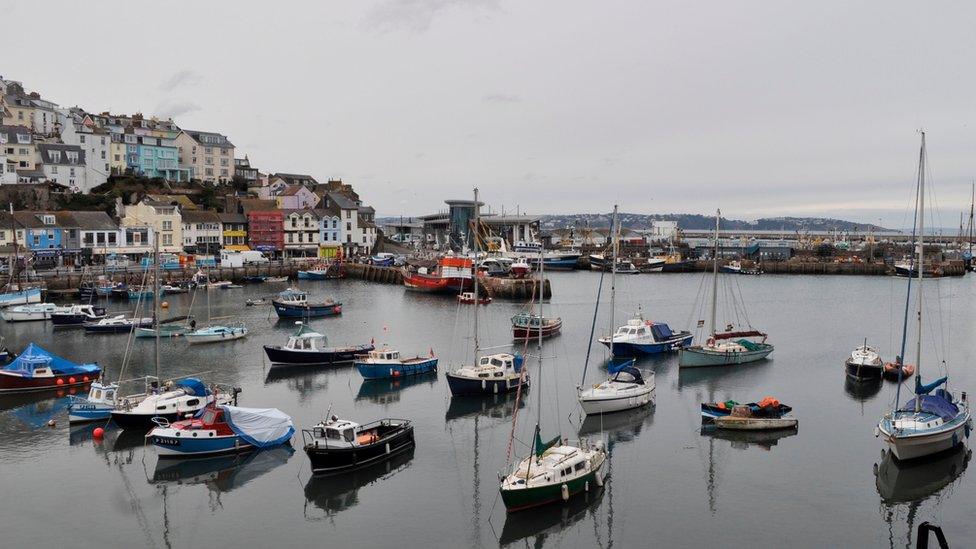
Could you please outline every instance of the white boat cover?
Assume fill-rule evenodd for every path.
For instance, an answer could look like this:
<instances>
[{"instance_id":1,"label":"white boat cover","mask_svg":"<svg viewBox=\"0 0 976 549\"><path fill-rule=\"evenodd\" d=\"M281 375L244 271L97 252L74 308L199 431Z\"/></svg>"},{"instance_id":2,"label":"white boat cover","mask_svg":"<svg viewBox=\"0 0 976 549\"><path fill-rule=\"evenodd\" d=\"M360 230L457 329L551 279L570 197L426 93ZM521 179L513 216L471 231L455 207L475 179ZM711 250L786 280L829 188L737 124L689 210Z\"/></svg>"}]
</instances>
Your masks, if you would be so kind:
<instances>
[{"instance_id":1,"label":"white boat cover","mask_svg":"<svg viewBox=\"0 0 976 549\"><path fill-rule=\"evenodd\" d=\"M222 405L225 419L235 433L257 448L266 448L280 445L290 440L295 431L291 417L275 408L262 409L237 407L228 405Z\"/></svg>"}]
</instances>

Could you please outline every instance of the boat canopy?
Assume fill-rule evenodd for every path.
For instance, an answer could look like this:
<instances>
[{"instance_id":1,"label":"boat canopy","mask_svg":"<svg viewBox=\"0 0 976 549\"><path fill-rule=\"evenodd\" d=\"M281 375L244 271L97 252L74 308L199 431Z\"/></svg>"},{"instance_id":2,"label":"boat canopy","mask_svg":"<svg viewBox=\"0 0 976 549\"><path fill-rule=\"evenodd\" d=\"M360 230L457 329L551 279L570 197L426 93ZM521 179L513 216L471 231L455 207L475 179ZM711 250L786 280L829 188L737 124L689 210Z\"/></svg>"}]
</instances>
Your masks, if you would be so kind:
<instances>
[{"instance_id":1,"label":"boat canopy","mask_svg":"<svg viewBox=\"0 0 976 549\"><path fill-rule=\"evenodd\" d=\"M922 384L919 378L916 376L915 393L918 395L926 395L943 384L947 382L948 378L947 377L943 377L935 381L928 384Z\"/></svg>"},{"instance_id":2,"label":"boat canopy","mask_svg":"<svg viewBox=\"0 0 976 549\"><path fill-rule=\"evenodd\" d=\"M24 377L32 377L36 368L50 368L52 374L57 375L88 374L100 374L101 368L95 363L78 364L55 355L31 342L16 359L1 369L7 371L20 373Z\"/></svg>"},{"instance_id":3,"label":"boat canopy","mask_svg":"<svg viewBox=\"0 0 976 549\"><path fill-rule=\"evenodd\" d=\"M615 373L612 380L619 381L631 381L642 386L644 384L644 380L640 372L636 367L630 366L624 366ZM632 380L628 380L620 379L621 374L626 374L633 378Z\"/></svg>"},{"instance_id":4,"label":"boat canopy","mask_svg":"<svg viewBox=\"0 0 976 549\"><path fill-rule=\"evenodd\" d=\"M673 332L667 324L662 323L658 324L651 324L651 330L653 334L656 341L664 341L671 338L673 336Z\"/></svg>"},{"instance_id":5,"label":"boat canopy","mask_svg":"<svg viewBox=\"0 0 976 549\"><path fill-rule=\"evenodd\" d=\"M921 400L920 409L925 412L940 416L944 421L949 421L955 418L959 412L958 407L952 403L947 392L939 390L936 395L920 395L916 398ZM907 402L902 409L902 411L915 411L916 399L912 399Z\"/></svg>"},{"instance_id":6,"label":"boat canopy","mask_svg":"<svg viewBox=\"0 0 976 549\"><path fill-rule=\"evenodd\" d=\"M295 433L291 417L275 408L260 409L254 408L245 408L227 405L223 405L224 417L231 429L239 436L257 448L266 448L280 445L288 441Z\"/></svg>"},{"instance_id":7,"label":"boat canopy","mask_svg":"<svg viewBox=\"0 0 976 549\"><path fill-rule=\"evenodd\" d=\"M615 357L610 360L607 366L608 372L611 374L616 374L635 364L635 359L631 358L617 358Z\"/></svg>"},{"instance_id":8,"label":"boat canopy","mask_svg":"<svg viewBox=\"0 0 976 549\"><path fill-rule=\"evenodd\" d=\"M714 339L718 340L739 338L750 337L766 337L767 334L756 330L750 330L748 331L730 332L718 333L714 334Z\"/></svg>"},{"instance_id":9,"label":"boat canopy","mask_svg":"<svg viewBox=\"0 0 976 549\"><path fill-rule=\"evenodd\" d=\"M202 381L196 378L184 378L174 382L174 386L184 389L188 395L197 396L206 396L208 393L206 387Z\"/></svg>"}]
</instances>

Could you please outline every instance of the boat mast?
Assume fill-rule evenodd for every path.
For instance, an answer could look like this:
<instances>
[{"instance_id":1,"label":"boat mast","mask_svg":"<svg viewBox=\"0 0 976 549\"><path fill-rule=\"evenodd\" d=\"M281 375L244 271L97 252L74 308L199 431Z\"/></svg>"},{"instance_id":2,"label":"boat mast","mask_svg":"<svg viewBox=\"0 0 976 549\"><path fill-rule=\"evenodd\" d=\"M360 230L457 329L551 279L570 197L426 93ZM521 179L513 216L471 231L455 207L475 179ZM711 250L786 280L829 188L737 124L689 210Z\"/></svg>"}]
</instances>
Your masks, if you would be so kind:
<instances>
[{"instance_id":1,"label":"boat mast","mask_svg":"<svg viewBox=\"0 0 976 549\"><path fill-rule=\"evenodd\" d=\"M921 383L921 365L923 298L924 247L924 215L925 193L925 154L926 150L925 139L925 131L922 132L919 166L918 211L919 226L918 239L918 248L917 252L918 258L917 272L918 280L917 320L918 330L916 346L916 383ZM915 403L915 409L916 413L921 411L921 399L916 394Z\"/></svg>"},{"instance_id":2,"label":"boat mast","mask_svg":"<svg viewBox=\"0 0 976 549\"><path fill-rule=\"evenodd\" d=\"M614 320L615 310L615 280L618 250L619 237L618 214L618 205L615 204L612 217L610 233L612 239L611 280L610 309L610 355L611 367L613 366L612 362L614 358L614 336L615 324Z\"/></svg>"},{"instance_id":3,"label":"boat mast","mask_svg":"<svg viewBox=\"0 0 976 549\"><path fill-rule=\"evenodd\" d=\"M715 240L713 252L713 278L711 306L710 327L711 335L714 339L716 332L716 318L717 296L717 286L719 239L720 208L716 211L715 230Z\"/></svg>"},{"instance_id":4,"label":"boat mast","mask_svg":"<svg viewBox=\"0 0 976 549\"><path fill-rule=\"evenodd\" d=\"M159 279L160 275L159 264L160 259L159 254L159 245L158 238L154 238L154 271L153 294L154 307L155 329L155 372L158 383L160 374L160 317L161 313L160 302L161 301Z\"/></svg>"},{"instance_id":5,"label":"boat mast","mask_svg":"<svg viewBox=\"0 0 976 549\"><path fill-rule=\"evenodd\" d=\"M17 275L17 269L19 265L19 252L17 235L16 230L16 220L14 216L14 211L12 203L9 203L9 210L11 218L11 229L14 246L14 258L11 263L9 271L10 273L10 278L9 283L11 290Z\"/></svg>"},{"instance_id":6,"label":"boat mast","mask_svg":"<svg viewBox=\"0 0 976 549\"><path fill-rule=\"evenodd\" d=\"M544 322L543 310L544 294L544 252L540 247L539 258L539 271L538 311L539 317L537 346L538 362L538 397L537 416L536 433L540 432L542 403L542 368L543 364L542 345Z\"/></svg>"},{"instance_id":7,"label":"boat mast","mask_svg":"<svg viewBox=\"0 0 976 549\"><path fill-rule=\"evenodd\" d=\"M968 224L968 235L969 247L970 261L972 261L972 253L974 230L974 208L976 208L976 183L973 183L972 188L972 196L970 212Z\"/></svg>"},{"instance_id":8,"label":"boat mast","mask_svg":"<svg viewBox=\"0 0 976 549\"><path fill-rule=\"evenodd\" d=\"M473 233L474 259L472 265L473 286L474 294L474 315L473 319L474 341L474 365L477 366L479 358L479 350L478 320L479 298L479 286L477 262L478 260L478 229L480 222L479 190L476 186L474 189L474 228Z\"/></svg>"}]
</instances>

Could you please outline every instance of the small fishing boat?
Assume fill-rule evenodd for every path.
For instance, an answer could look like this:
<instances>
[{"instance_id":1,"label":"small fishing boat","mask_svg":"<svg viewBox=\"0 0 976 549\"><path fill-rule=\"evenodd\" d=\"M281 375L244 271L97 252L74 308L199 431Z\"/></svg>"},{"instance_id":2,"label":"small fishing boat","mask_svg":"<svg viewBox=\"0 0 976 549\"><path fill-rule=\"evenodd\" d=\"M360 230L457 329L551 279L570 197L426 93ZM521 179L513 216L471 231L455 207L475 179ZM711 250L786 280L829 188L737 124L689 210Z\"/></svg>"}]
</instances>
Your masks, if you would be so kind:
<instances>
[{"instance_id":1,"label":"small fishing boat","mask_svg":"<svg viewBox=\"0 0 976 549\"><path fill-rule=\"evenodd\" d=\"M253 306L266 305L271 303L271 300L267 298L259 298L255 299L250 299L246 300L245 305L248 306Z\"/></svg>"},{"instance_id":2,"label":"small fishing boat","mask_svg":"<svg viewBox=\"0 0 976 549\"><path fill-rule=\"evenodd\" d=\"M550 337L559 333L562 325L562 321L560 317L548 318L526 312L523 312L512 316L511 321L514 339L532 339L537 338L541 335L543 338Z\"/></svg>"},{"instance_id":3,"label":"small fishing boat","mask_svg":"<svg viewBox=\"0 0 976 549\"><path fill-rule=\"evenodd\" d=\"M429 357L402 358L400 352L384 346L383 348L369 351L365 357L359 357L354 364L365 380L395 378L418 375L437 371L438 359L431 352Z\"/></svg>"},{"instance_id":4,"label":"small fishing boat","mask_svg":"<svg viewBox=\"0 0 976 549\"><path fill-rule=\"evenodd\" d=\"M777 400L768 397L758 404L758 408L754 408L753 405L734 405L728 415L717 415L711 419L716 428L740 431L773 430L796 428L798 424L797 419L786 415L791 411L790 407L781 405Z\"/></svg>"},{"instance_id":5,"label":"small fishing boat","mask_svg":"<svg viewBox=\"0 0 976 549\"><path fill-rule=\"evenodd\" d=\"M745 267L741 261L733 260L721 267L721 272L733 274L754 275L764 274L761 268L757 265L750 267Z\"/></svg>"},{"instance_id":6,"label":"small fishing boat","mask_svg":"<svg viewBox=\"0 0 976 549\"><path fill-rule=\"evenodd\" d=\"M667 260L665 258L657 257L650 257L640 266L639 271L643 273L652 273L663 272Z\"/></svg>"},{"instance_id":7,"label":"small fishing boat","mask_svg":"<svg viewBox=\"0 0 976 549\"><path fill-rule=\"evenodd\" d=\"M326 346L326 335L314 331L306 324L300 321L295 324L299 326L298 331L289 337L285 345L281 346L264 346L265 353L270 361L275 364L332 364L352 362L357 356L365 354L375 349L373 344L337 347Z\"/></svg>"},{"instance_id":8,"label":"small fishing boat","mask_svg":"<svg viewBox=\"0 0 976 549\"><path fill-rule=\"evenodd\" d=\"M120 385L116 383L105 384L100 380L92 382L87 396L83 397L70 395L68 410L69 423L79 423L111 419L111 413L115 406L115 399Z\"/></svg>"},{"instance_id":9,"label":"small fishing boat","mask_svg":"<svg viewBox=\"0 0 976 549\"><path fill-rule=\"evenodd\" d=\"M239 407L235 405L218 405L211 404L197 417L181 420L171 423L161 418L156 421L157 426L146 436L156 449L158 455L163 458L180 458L243 452L280 446L289 442L295 431L290 417L276 408L260 409Z\"/></svg>"},{"instance_id":10,"label":"small fishing boat","mask_svg":"<svg viewBox=\"0 0 976 549\"><path fill-rule=\"evenodd\" d=\"M390 253L379 253L375 255L369 257L370 263L376 266L382 266L386 267L393 266L397 255Z\"/></svg>"},{"instance_id":11,"label":"small fishing boat","mask_svg":"<svg viewBox=\"0 0 976 549\"><path fill-rule=\"evenodd\" d=\"M612 336L598 338L599 342L609 348L613 344L615 356L629 356L633 357L671 352L687 346L691 343L694 335L687 331L673 332L668 324L643 319L639 312L637 317L629 320L627 324L618 328Z\"/></svg>"},{"instance_id":12,"label":"small fishing boat","mask_svg":"<svg viewBox=\"0 0 976 549\"><path fill-rule=\"evenodd\" d=\"M189 291L186 287L167 284L160 287L163 295L183 294Z\"/></svg>"},{"instance_id":13,"label":"small fishing boat","mask_svg":"<svg viewBox=\"0 0 976 549\"><path fill-rule=\"evenodd\" d=\"M749 408L751 415L755 417L760 417L779 418L792 411L791 407L781 403L777 400L771 397L766 397L760 401L750 403L743 405ZM700 403L701 410L702 422L706 424L713 423L716 418L723 417L731 415L733 409L741 404L733 400L713 403Z\"/></svg>"},{"instance_id":14,"label":"small fishing boat","mask_svg":"<svg viewBox=\"0 0 976 549\"><path fill-rule=\"evenodd\" d=\"M41 289L37 287L24 288L16 284L7 284L0 293L0 307L6 307L16 305L24 305L41 302Z\"/></svg>"},{"instance_id":15,"label":"small fishing boat","mask_svg":"<svg viewBox=\"0 0 976 549\"><path fill-rule=\"evenodd\" d=\"M124 283L120 283L115 285L112 289L109 296L113 299L128 299L128 285Z\"/></svg>"},{"instance_id":16,"label":"small fishing boat","mask_svg":"<svg viewBox=\"0 0 976 549\"><path fill-rule=\"evenodd\" d=\"M314 318L339 315L342 311L342 304L331 299L318 303L310 303L306 292L293 289L286 289L271 301L275 311L279 318Z\"/></svg>"},{"instance_id":17,"label":"small fishing boat","mask_svg":"<svg viewBox=\"0 0 976 549\"><path fill-rule=\"evenodd\" d=\"M116 284L109 280L100 276L97 280L88 282L82 282L79 286L79 295L80 301L87 302L91 302L98 298L106 298L110 296L112 291Z\"/></svg>"},{"instance_id":18,"label":"small fishing boat","mask_svg":"<svg viewBox=\"0 0 976 549\"><path fill-rule=\"evenodd\" d=\"M0 315L5 321L10 322L39 321L49 320L53 312L59 309L57 305L50 303L38 303L33 304L13 306L0 310Z\"/></svg>"},{"instance_id":19,"label":"small fishing boat","mask_svg":"<svg viewBox=\"0 0 976 549\"><path fill-rule=\"evenodd\" d=\"M243 321L231 326L209 326L188 332L183 335L189 344L196 344L211 343L235 340L240 339L247 336L248 330Z\"/></svg>"},{"instance_id":20,"label":"small fishing boat","mask_svg":"<svg viewBox=\"0 0 976 549\"><path fill-rule=\"evenodd\" d=\"M486 305L492 303L492 298L486 295L480 296L476 299L474 292L463 292L458 295L458 299L459 303L464 304L475 304L476 302L480 305Z\"/></svg>"},{"instance_id":21,"label":"small fishing boat","mask_svg":"<svg viewBox=\"0 0 976 549\"><path fill-rule=\"evenodd\" d=\"M483 260L479 263L479 272L490 277L505 277L509 276L514 260L510 258L500 257L491 257ZM528 271L528 264L526 268Z\"/></svg>"},{"instance_id":22,"label":"small fishing boat","mask_svg":"<svg viewBox=\"0 0 976 549\"><path fill-rule=\"evenodd\" d=\"M497 394L515 391L523 384L528 385L528 375L526 371L523 375L523 360L521 356L503 353L479 357L474 366L463 366L446 374L450 390L453 396L470 395L482 395Z\"/></svg>"},{"instance_id":23,"label":"small fishing boat","mask_svg":"<svg viewBox=\"0 0 976 549\"><path fill-rule=\"evenodd\" d=\"M864 344L856 348L845 362L845 366L846 374L850 377L857 380L865 380L869 379L878 380L882 377L884 366L877 350L868 346L865 339Z\"/></svg>"},{"instance_id":24,"label":"small fishing boat","mask_svg":"<svg viewBox=\"0 0 976 549\"><path fill-rule=\"evenodd\" d=\"M589 388L578 388L578 399L584 414L589 415L610 413L633 409L654 403L655 381L654 373L650 373L646 380L637 368L632 366L632 361L627 361L624 366L612 367L610 378Z\"/></svg>"},{"instance_id":25,"label":"small fishing boat","mask_svg":"<svg viewBox=\"0 0 976 549\"><path fill-rule=\"evenodd\" d=\"M341 268L338 263L318 263L305 270L299 270L296 277L300 280L324 280L342 278L342 273Z\"/></svg>"},{"instance_id":26,"label":"small fishing boat","mask_svg":"<svg viewBox=\"0 0 976 549\"><path fill-rule=\"evenodd\" d=\"M59 308L51 313L51 320L53 325L58 326L81 325L87 322L94 322L106 318L105 308L91 305L72 305L65 308Z\"/></svg>"},{"instance_id":27,"label":"small fishing boat","mask_svg":"<svg viewBox=\"0 0 976 549\"><path fill-rule=\"evenodd\" d=\"M389 459L414 448L415 444L413 426L409 420L388 418L375 421L362 425L332 416L312 428L302 430L304 449L310 460L313 473L320 474L334 473L351 470Z\"/></svg>"},{"instance_id":28,"label":"small fishing boat","mask_svg":"<svg viewBox=\"0 0 976 549\"><path fill-rule=\"evenodd\" d=\"M153 298L153 292L151 287L147 288L134 287L128 289L127 294L128 299L133 300L141 299L146 300Z\"/></svg>"},{"instance_id":29,"label":"small fishing boat","mask_svg":"<svg viewBox=\"0 0 976 549\"><path fill-rule=\"evenodd\" d=\"M67 388L85 385L98 379L102 369L95 363L78 364L53 354L31 342L18 357L0 369L0 393L15 393Z\"/></svg>"},{"instance_id":30,"label":"small fishing boat","mask_svg":"<svg viewBox=\"0 0 976 549\"><path fill-rule=\"evenodd\" d=\"M220 392L206 387L199 379L190 377L165 382L161 387L156 379L149 377L147 381L146 393L116 397L117 403L110 416L119 428L145 431L155 426L154 418L162 418L173 423L187 415L194 415L211 403L230 404L236 399L237 389L229 393Z\"/></svg>"},{"instance_id":31,"label":"small fishing boat","mask_svg":"<svg viewBox=\"0 0 976 549\"><path fill-rule=\"evenodd\" d=\"M527 277L531 271L531 267L527 261L523 258L516 258L511 265L509 271L509 275L513 278L519 279Z\"/></svg>"},{"instance_id":32,"label":"small fishing boat","mask_svg":"<svg viewBox=\"0 0 976 549\"><path fill-rule=\"evenodd\" d=\"M407 289L432 293L443 293L456 294L467 291L473 287L473 259L466 257L447 255L439 259L436 266L432 271L422 266L415 271L403 269L403 283Z\"/></svg>"},{"instance_id":33,"label":"small fishing boat","mask_svg":"<svg viewBox=\"0 0 976 549\"><path fill-rule=\"evenodd\" d=\"M126 315L119 315L109 318L105 318L92 322L85 322L83 325L86 333L122 333L130 331L134 328L149 327L153 324L153 319L148 317L131 319L124 316Z\"/></svg>"}]
</instances>

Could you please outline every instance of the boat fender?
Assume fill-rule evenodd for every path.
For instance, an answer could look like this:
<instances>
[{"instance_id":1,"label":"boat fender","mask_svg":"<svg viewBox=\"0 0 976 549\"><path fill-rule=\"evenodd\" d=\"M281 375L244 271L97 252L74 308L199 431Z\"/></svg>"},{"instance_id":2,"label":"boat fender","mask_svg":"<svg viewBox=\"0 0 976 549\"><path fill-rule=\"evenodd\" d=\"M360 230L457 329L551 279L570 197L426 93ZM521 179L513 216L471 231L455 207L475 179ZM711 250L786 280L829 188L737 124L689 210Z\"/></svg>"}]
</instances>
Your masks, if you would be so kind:
<instances>
[{"instance_id":1,"label":"boat fender","mask_svg":"<svg viewBox=\"0 0 976 549\"><path fill-rule=\"evenodd\" d=\"M597 470L594 476L596 484L598 487L602 487L604 484L604 480L601 471Z\"/></svg>"},{"instance_id":2,"label":"boat fender","mask_svg":"<svg viewBox=\"0 0 976 549\"><path fill-rule=\"evenodd\" d=\"M483 379L482 382L482 389L483 391L486 387L486 380Z\"/></svg>"},{"instance_id":3,"label":"boat fender","mask_svg":"<svg viewBox=\"0 0 976 549\"><path fill-rule=\"evenodd\" d=\"M589 483L587 480L584 485L584 490L587 492L589 492Z\"/></svg>"},{"instance_id":4,"label":"boat fender","mask_svg":"<svg viewBox=\"0 0 976 549\"><path fill-rule=\"evenodd\" d=\"M569 492L568 485L564 483L561 487L561 496L563 501L568 501L569 499Z\"/></svg>"},{"instance_id":5,"label":"boat fender","mask_svg":"<svg viewBox=\"0 0 976 549\"><path fill-rule=\"evenodd\" d=\"M715 338L713 337L709 337L707 340L707 346L714 346L716 342Z\"/></svg>"},{"instance_id":6,"label":"boat fender","mask_svg":"<svg viewBox=\"0 0 976 549\"><path fill-rule=\"evenodd\" d=\"M385 448L386 455L390 453L390 447L389 443L386 443Z\"/></svg>"}]
</instances>

